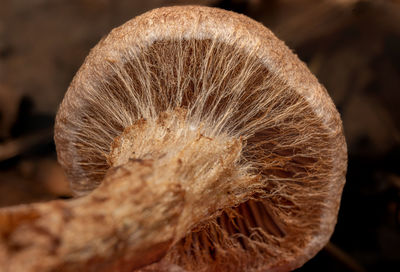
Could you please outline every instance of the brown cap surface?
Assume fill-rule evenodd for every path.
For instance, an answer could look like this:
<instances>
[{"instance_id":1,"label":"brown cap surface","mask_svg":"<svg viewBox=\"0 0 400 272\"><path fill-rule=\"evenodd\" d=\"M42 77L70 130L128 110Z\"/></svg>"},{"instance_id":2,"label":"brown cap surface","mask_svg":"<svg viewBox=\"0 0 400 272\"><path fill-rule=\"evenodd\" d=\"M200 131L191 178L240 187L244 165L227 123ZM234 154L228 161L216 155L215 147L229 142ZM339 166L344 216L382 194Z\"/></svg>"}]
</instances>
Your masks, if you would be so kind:
<instances>
[{"instance_id":1,"label":"brown cap surface","mask_svg":"<svg viewBox=\"0 0 400 272\"><path fill-rule=\"evenodd\" d=\"M184 108L188 113L188 123L197 128L201 127L203 135L213 137L223 133L243 140L241 163L244 169L259 177L259 191L255 192L253 198L226 210L176 243L169 253L154 269L166 266L180 266L187 270L195 270L201 267L207 270L235 269L246 271L283 271L297 268L318 252L328 241L335 225L345 178L347 154L340 117L326 91L298 58L264 26L245 16L214 8L191 6L181 6L156 9L138 17L115 29L92 50L72 82L61 105L56 121L55 138L59 160L72 182L72 188L80 195L86 194L98 186L109 167L107 160L114 138L120 135L124 129L140 119L153 120L163 111Z\"/></svg>"}]
</instances>

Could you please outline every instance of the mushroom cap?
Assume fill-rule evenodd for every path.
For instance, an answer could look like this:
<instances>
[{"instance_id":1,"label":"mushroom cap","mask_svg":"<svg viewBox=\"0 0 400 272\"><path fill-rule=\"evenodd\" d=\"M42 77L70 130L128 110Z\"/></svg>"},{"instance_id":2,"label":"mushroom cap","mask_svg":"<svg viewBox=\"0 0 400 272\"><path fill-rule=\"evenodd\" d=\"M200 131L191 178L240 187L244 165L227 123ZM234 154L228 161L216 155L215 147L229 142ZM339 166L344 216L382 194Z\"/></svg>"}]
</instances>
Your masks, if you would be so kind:
<instances>
[{"instance_id":1,"label":"mushroom cap","mask_svg":"<svg viewBox=\"0 0 400 272\"><path fill-rule=\"evenodd\" d=\"M223 233L229 241L201 252L208 252L210 266L205 266L209 271L230 267L251 271L267 270L284 271L300 266L319 251L329 240L335 225L346 174L347 152L340 116L325 89L298 58L269 30L259 23L243 15L214 8L194 6L180 6L156 9L135 18L113 30L93 48L71 83L57 115L55 129L55 139L59 161L70 179L72 188L78 195L85 195L99 185L109 167L107 157L114 139L139 119L156 119L161 112L178 108L187 109L190 125L203 128L206 135L212 137L222 133L244 140L241 163L261 177L262 195L232 208L199 230L194 231L174 246L161 263L165 265L178 265L188 270L195 270L197 265L205 265L207 258L197 258L187 250L188 244L205 233L210 237ZM272 227L258 221L257 216L273 222ZM251 240L253 249L246 248L242 239ZM261 234L255 235L256 228L262 228ZM222 224L226 229L212 227ZM258 252L252 257L247 252ZM235 260L229 264L226 257Z\"/></svg>"}]
</instances>

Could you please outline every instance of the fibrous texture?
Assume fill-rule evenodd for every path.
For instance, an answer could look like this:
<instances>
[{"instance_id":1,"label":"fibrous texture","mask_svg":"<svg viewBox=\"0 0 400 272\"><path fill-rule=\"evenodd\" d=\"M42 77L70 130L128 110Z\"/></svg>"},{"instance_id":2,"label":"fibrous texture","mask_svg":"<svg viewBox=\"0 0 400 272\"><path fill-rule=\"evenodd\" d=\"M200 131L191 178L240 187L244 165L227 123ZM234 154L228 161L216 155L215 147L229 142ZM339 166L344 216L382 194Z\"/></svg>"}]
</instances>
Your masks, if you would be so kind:
<instances>
[{"instance_id":1,"label":"fibrous texture","mask_svg":"<svg viewBox=\"0 0 400 272\"><path fill-rule=\"evenodd\" d=\"M73 81L60 108L57 118L55 136L59 160L66 170L78 195L85 195L99 186L106 173L133 160L151 160L161 167L168 162L171 175L186 194L169 250L159 262L145 268L146 270L179 269L190 271L285 271L299 266L319 251L328 240L334 228L346 172L346 149L340 117L326 91L291 51L266 28L246 17L230 12L204 7L172 7L155 10L138 17L113 31L93 49ZM227 164L221 163L228 154L233 155ZM191 157L199 162L200 166L189 162ZM160 180L169 181L167 172Z\"/></svg>"}]
</instances>

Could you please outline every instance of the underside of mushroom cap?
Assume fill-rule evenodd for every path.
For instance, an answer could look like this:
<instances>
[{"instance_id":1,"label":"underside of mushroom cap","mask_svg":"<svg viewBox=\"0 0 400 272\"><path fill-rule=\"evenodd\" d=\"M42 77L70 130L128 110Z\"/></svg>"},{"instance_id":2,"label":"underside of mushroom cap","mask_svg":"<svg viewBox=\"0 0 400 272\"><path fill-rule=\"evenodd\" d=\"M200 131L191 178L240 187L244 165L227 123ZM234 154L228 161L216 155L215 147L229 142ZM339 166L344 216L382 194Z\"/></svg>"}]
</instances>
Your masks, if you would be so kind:
<instances>
[{"instance_id":1,"label":"underside of mushroom cap","mask_svg":"<svg viewBox=\"0 0 400 272\"><path fill-rule=\"evenodd\" d=\"M298 58L264 26L242 15L213 8L189 6L156 9L138 17L115 29L92 50L70 85L56 119L55 138L59 160L72 182L71 186L78 195L85 195L97 187L111 166L107 160L115 138L140 120L157 120L162 113L182 109L186 112L185 122L192 128L211 138L222 134L244 141L239 163L252 175L258 175L262 192L255 192L251 199L240 202L198 225L172 247L163 260L146 269L160 270L164 267L180 267L186 270L225 271L285 271L298 267L318 252L329 239L335 224L346 173L346 148L340 117L326 91Z\"/></svg>"}]
</instances>

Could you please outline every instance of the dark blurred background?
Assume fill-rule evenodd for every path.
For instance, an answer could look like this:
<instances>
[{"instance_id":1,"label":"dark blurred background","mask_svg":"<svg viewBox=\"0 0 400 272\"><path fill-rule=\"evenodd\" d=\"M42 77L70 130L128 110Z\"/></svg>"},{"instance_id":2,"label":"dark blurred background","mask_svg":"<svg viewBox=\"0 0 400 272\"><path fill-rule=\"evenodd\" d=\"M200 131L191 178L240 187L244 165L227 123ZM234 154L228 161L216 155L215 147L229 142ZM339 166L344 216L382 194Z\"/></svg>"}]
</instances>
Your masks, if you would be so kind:
<instances>
[{"instance_id":1,"label":"dark blurred background","mask_svg":"<svg viewBox=\"0 0 400 272\"><path fill-rule=\"evenodd\" d=\"M62 169L57 163L52 128L57 108L73 76L92 47L113 28L139 14L156 7L179 4L199 4L218 7L243 13L266 25L296 53L326 87L342 116L348 146L349 160L347 179L337 226L329 245L298 271L400 271L400 169L399 165L400 149L400 0L268 0L230 0L178 1L156 0L137 1L93 0L0 0L0 207L72 196Z\"/></svg>"}]
</instances>

